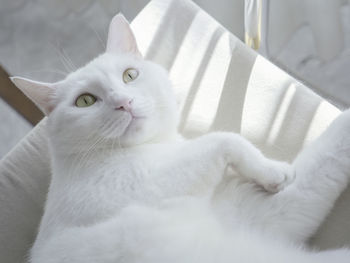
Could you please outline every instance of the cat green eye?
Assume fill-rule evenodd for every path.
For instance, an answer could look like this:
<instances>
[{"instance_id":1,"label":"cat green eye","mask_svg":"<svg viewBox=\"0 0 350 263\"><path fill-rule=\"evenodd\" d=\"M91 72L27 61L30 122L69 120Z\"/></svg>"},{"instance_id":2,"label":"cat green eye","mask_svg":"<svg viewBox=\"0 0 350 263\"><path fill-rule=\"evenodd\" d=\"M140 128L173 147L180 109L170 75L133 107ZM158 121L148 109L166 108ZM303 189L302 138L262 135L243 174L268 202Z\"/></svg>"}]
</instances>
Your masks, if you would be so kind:
<instances>
[{"instance_id":1,"label":"cat green eye","mask_svg":"<svg viewBox=\"0 0 350 263\"><path fill-rule=\"evenodd\" d=\"M93 95L89 94L81 94L76 100L75 105L78 107L87 107L92 105L96 102L96 98Z\"/></svg>"},{"instance_id":2,"label":"cat green eye","mask_svg":"<svg viewBox=\"0 0 350 263\"><path fill-rule=\"evenodd\" d=\"M130 69L125 70L123 74L123 81L126 83L128 83L134 80L138 77L139 74L137 70L132 68L128 68Z\"/></svg>"}]
</instances>

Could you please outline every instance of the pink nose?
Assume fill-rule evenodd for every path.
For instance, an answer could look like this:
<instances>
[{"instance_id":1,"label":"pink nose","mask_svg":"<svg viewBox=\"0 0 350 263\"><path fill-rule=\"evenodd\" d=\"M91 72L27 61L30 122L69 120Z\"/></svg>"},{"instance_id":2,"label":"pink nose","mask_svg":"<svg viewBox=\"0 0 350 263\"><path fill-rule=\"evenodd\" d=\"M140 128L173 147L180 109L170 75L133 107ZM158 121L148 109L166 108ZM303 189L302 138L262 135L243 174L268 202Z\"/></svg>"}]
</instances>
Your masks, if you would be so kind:
<instances>
[{"instance_id":1,"label":"pink nose","mask_svg":"<svg viewBox=\"0 0 350 263\"><path fill-rule=\"evenodd\" d=\"M116 105L115 110L120 110L130 112L132 107L131 104L133 100L131 99L122 99L124 100L117 101Z\"/></svg>"}]
</instances>

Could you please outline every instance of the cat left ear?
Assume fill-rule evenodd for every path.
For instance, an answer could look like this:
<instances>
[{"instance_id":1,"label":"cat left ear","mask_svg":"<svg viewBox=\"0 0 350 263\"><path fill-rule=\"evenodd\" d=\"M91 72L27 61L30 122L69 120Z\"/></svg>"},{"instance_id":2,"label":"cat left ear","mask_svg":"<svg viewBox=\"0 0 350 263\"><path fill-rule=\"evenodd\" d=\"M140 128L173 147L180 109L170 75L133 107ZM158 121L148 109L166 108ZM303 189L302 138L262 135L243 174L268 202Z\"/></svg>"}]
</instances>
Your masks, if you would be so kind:
<instances>
[{"instance_id":1,"label":"cat left ear","mask_svg":"<svg viewBox=\"0 0 350 263\"><path fill-rule=\"evenodd\" d=\"M51 83L47 83L29 80L29 79L18 77L10 77L11 81L28 97L38 106L45 115L47 115L53 110L54 106L52 102L52 98L54 93L54 88L52 84Z\"/></svg>"},{"instance_id":2,"label":"cat left ear","mask_svg":"<svg viewBox=\"0 0 350 263\"><path fill-rule=\"evenodd\" d=\"M107 43L106 52L123 53L131 53L139 57L143 57L138 49L135 37L132 31L128 22L123 15L120 13L114 16L110 24L109 29Z\"/></svg>"}]
</instances>

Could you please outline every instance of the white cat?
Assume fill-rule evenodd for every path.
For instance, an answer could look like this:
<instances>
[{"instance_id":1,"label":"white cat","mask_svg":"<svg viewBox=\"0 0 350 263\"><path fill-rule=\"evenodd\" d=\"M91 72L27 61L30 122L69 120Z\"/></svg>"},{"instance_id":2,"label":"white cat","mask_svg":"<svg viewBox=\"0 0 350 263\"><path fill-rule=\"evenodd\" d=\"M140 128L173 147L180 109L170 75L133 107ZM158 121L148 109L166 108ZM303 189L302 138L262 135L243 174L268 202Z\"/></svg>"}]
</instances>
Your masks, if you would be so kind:
<instances>
[{"instance_id":1,"label":"white cat","mask_svg":"<svg viewBox=\"0 0 350 263\"><path fill-rule=\"evenodd\" d=\"M347 185L350 177L350 111L343 113L318 140L300 153L292 165L267 159L253 145L237 134L220 132L208 134L193 140L185 140L177 133L178 115L176 103L166 71L156 64L144 60L138 51L134 37L126 20L119 14L111 22L106 52L62 81L53 84L37 82L13 76L12 81L48 115L48 132L52 171L52 179L42 220L37 238L30 255L30 263L56 263L63 262L86 263L176 263L210 263L214 262L273 263L350 262L350 250L343 249L321 252L309 251L303 247L305 242L315 231L329 212L338 196Z\"/></svg>"}]
</instances>

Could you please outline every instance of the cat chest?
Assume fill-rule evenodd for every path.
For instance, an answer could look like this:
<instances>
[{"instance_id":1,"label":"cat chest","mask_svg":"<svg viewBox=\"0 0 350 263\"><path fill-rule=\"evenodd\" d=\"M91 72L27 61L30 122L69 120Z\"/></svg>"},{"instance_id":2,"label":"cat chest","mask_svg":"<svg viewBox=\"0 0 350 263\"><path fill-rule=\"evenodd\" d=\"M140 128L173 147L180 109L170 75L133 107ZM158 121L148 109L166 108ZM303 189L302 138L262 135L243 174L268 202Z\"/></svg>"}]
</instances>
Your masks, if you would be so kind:
<instances>
[{"instance_id":1,"label":"cat chest","mask_svg":"<svg viewBox=\"0 0 350 263\"><path fill-rule=\"evenodd\" d=\"M148 177L148 171L144 168L137 165L120 166L119 168L118 166L104 168L97 170L95 175L85 184L84 190L95 194L101 199L105 199L109 198L115 202L119 203L124 201L142 198L147 190L147 186L149 183L147 179Z\"/></svg>"},{"instance_id":2,"label":"cat chest","mask_svg":"<svg viewBox=\"0 0 350 263\"><path fill-rule=\"evenodd\" d=\"M143 202L147 203L152 201L155 197L155 191L153 191L148 179L148 171L143 167L137 165L121 166L115 165L112 167L104 167L94 170L90 170L89 176L79 181L73 182L65 191L65 196L62 200L62 206L65 207L75 215L72 217L79 221L91 222L111 216L115 214L122 208L133 202Z\"/></svg>"}]
</instances>

